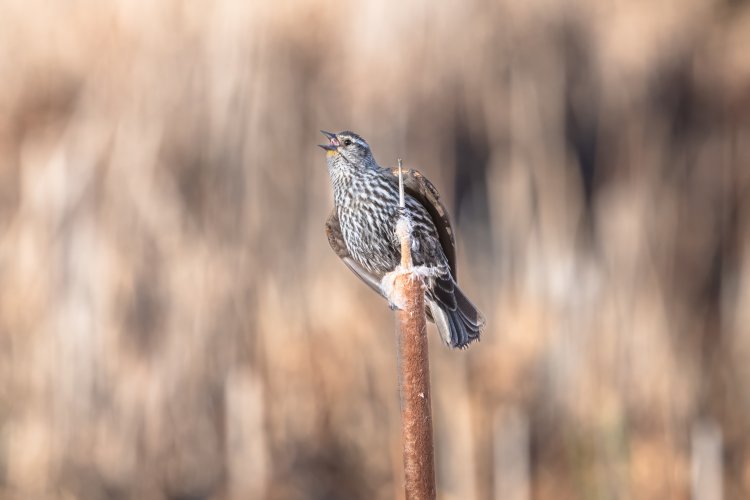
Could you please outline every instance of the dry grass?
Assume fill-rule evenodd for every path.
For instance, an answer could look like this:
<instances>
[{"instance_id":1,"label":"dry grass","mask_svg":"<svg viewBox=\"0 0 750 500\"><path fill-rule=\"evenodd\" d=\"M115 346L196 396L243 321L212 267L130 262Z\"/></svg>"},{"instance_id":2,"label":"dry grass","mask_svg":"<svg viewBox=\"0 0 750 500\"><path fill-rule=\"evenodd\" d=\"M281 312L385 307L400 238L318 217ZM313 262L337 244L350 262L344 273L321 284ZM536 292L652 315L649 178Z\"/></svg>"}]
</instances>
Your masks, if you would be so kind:
<instances>
[{"instance_id":1,"label":"dry grass","mask_svg":"<svg viewBox=\"0 0 750 500\"><path fill-rule=\"evenodd\" d=\"M322 227L332 199L316 130L352 128L368 138L382 164L400 157L432 178L452 208L459 235L460 281L486 313L490 327L483 341L466 352L449 351L431 334L439 496L446 499L490 498L498 482L493 433L509 414L528 422L530 491L535 499L597 498L682 499L690 497L690 428L699 418L717 422L724 438L725 495L731 500L750 497L750 91L750 10L746 3L704 0L635 2L578 1L397 3L178 1L50 2L7 0L0 5L0 499L195 498L392 498L401 494L400 453L392 315L382 301L354 279L328 248Z\"/></svg>"}]
</instances>

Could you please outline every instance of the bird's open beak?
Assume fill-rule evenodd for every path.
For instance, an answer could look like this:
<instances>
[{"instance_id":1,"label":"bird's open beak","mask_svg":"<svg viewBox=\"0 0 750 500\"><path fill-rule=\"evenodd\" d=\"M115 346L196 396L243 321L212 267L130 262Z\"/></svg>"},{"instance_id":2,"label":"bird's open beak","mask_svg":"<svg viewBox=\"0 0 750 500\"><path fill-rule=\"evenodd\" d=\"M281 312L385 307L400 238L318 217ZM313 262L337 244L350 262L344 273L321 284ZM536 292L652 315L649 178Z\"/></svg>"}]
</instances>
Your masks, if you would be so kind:
<instances>
[{"instance_id":1,"label":"bird's open beak","mask_svg":"<svg viewBox=\"0 0 750 500\"><path fill-rule=\"evenodd\" d=\"M329 139L330 143L326 145L318 145L322 148L327 151L336 151L340 144L335 134L321 130L321 134L322 133Z\"/></svg>"}]
</instances>

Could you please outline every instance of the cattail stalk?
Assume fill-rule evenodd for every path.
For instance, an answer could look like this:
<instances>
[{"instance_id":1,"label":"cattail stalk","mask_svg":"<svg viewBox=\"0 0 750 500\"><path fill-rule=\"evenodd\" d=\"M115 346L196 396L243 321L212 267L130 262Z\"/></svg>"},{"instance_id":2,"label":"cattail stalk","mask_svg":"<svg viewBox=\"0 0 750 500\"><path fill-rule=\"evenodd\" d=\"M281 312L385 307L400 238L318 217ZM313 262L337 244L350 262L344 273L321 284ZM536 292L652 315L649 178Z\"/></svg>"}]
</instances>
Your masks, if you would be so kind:
<instances>
[{"instance_id":1,"label":"cattail stalk","mask_svg":"<svg viewBox=\"0 0 750 500\"><path fill-rule=\"evenodd\" d=\"M406 500L434 499L436 495L435 482L433 436L428 352L423 281L413 270L411 255L411 238L408 218L405 209L401 162L399 158L400 215L396 231L401 247L401 264L402 272L396 277L394 290L395 294L403 299L403 306L398 312L398 330L399 382L402 424L403 456Z\"/></svg>"}]
</instances>

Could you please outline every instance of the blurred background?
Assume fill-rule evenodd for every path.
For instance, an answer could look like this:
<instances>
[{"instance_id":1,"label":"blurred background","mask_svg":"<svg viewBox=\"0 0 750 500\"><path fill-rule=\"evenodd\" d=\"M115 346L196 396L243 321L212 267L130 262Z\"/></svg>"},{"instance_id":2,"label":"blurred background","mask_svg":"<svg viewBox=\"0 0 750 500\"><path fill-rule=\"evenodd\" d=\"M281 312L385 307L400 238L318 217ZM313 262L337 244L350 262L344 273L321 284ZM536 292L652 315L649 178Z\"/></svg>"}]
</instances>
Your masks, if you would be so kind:
<instances>
[{"instance_id":1,"label":"blurred background","mask_svg":"<svg viewBox=\"0 0 750 500\"><path fill-rule=\"evenodd\" d=\"M367 138L382 166L400 158L432 179L454 216L462 287L489 318L484 338L465 352L447 349L430 326L438 485L440 499L750 499L750 2L739 0L573 0L404 2L295 0L282 2L112 0L108 2L3 0L0 11L0 499L386 499L403 497L393 315L382 300L354 277L329 249L322 227L333 201L318 130L352 129Z\"/></svg>"}]
</instances>

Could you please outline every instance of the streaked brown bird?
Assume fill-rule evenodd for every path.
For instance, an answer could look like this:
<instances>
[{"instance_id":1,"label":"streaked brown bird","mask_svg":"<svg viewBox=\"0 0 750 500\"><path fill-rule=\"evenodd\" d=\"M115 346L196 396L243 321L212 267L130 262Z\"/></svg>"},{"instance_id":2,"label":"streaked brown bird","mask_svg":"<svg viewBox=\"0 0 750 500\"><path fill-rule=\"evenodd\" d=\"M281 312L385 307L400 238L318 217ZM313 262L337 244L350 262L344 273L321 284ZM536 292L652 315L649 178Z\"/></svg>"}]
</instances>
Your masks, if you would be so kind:
<instances>
[{"instance_id":1,"label":"streaked brown bird","mask_svg":"<svg viewBox=\"0 0 750 500\"><path fill-rule=\"evenodd\" d=\"M326 223L326 231L330 246L353 272L374 290L385 297L380 282L384 275L394 270L400 262L400 246L394 230L399 216L399 190L398 171L381 167L377 164L367 142L355 133L348 131L333 133L322 131L330 143L319 146L326 150L328 170L333 188L335 206ZM455 240L448 215L433 184L416 170L405 170L404 174L405 202L412 229L412 258L415 265L428 266L436 270L436 276L429 278L425 295L427 317L435 323L444 341L452 347L464 348L479 337L485 325L484 317L462 292L456 283Z\"/></svg>"}]
</instances>

